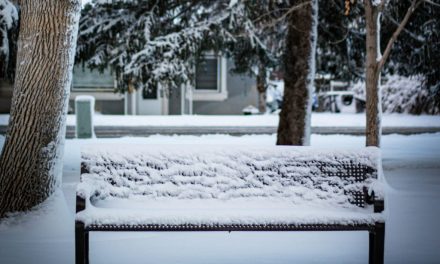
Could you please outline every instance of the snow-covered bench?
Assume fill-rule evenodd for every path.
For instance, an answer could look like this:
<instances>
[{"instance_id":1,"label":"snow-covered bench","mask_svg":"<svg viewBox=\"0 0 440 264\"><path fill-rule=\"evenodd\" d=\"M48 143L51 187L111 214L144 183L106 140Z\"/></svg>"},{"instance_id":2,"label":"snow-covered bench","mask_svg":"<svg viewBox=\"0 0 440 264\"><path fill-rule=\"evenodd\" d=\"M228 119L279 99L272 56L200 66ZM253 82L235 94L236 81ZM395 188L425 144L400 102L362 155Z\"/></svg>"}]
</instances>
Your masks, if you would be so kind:
<instances>
[{"instance_id":1,"label":"snow-covered bench","mask_svg":"<svg viewBox=\"0 0 440 264\"><path fill-rule=\"evenodd\" d=\"M288 147L206 146L129 146L109 145L90 147L82 152L81 179L77 189L76 222L76 263L88 263L89 232L94 231L313 231L325 231L360 230L369 232L369 263L383 263L385 225L384 208L384 196L379 178L381 167L379 150L375 148L339 151L314 149L305 147Z\"/></svg>"}]
</instances>

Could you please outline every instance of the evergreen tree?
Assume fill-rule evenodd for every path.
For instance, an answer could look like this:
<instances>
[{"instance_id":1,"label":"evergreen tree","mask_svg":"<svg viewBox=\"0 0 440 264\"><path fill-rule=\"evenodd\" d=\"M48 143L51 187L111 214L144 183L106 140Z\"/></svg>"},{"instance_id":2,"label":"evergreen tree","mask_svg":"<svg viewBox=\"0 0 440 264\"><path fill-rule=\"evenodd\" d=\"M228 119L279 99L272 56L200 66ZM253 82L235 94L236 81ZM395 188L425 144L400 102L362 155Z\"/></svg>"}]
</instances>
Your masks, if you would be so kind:
<instances>
[{"instance_id":1,"label":"evergreen tree","mask_svg":"<svg viewBox=\"0 0 440 264\"><path fill-rule=\"evenodd\" d=\"M12 81L14 77L17 44L18 30L18 12L16 7L8 0L0 0L0 78L6 78Z\"/></svg>"},{"instance_id":2,"label":"evergreen tree","mask_svg":"<svg viewBox=\"0 0 440 264\"><path fill-rule=\"evenodd\" d=\"M317 73L322 74L330 74L332 79L354 81L364 77L365 39L365 20L363 16L363 5L351 5L349 12L345 12L345 8L344 1L336 0L322 0L318 2L320 7L319 14L317 54Z\"/></svg>"},{"instance_id":3,"label":"evergreen tree","mask_svg":"<svg viewBox=\"0 0 440 264\"><path fill-rule=\"evenodd\" d=\"M102 70L109 66L115 72L118 83L118 88L122 91L134 89L149 89L160 83L161 87L170 88L180 87L181 83L191 83L195 73L194 66L200 59L204 51L210 50L219 51L224 44L232 39L232 33L229 29L240 24L238 20L242 16L236 15L242 12L242 5L225 1L178 1L172 0L162 1L137 0L139 1L113 1L109 3L94 2L83 10L80 27L77 55L77 62L82 62L89 68Z\"/></svg>"},{"instance_id":4,"label":"evergreen tree","mask_svg":"<svg viewBox=\"0 0 440 264\"><path fill-rule=\"evenodd\" d=\"M258 1L244 1L245 5L243 9L244 13L242 15L248 22L253 22L244 27L238 27L238 31L234 32L234 41L225 46L225 52L234 60L234 66L232 72L256 77L256 87L259 93L258 108L261 114L266 112L266 91L268 86L267 79L267 74L269 71L280 67L284 48L286 29L286 24L284 20L279 18L285 14L286 4L265 0ZM248 35L254 33L254 37ZM253 27L250 31L250 27Z\"/></svg>"}]
</instances>

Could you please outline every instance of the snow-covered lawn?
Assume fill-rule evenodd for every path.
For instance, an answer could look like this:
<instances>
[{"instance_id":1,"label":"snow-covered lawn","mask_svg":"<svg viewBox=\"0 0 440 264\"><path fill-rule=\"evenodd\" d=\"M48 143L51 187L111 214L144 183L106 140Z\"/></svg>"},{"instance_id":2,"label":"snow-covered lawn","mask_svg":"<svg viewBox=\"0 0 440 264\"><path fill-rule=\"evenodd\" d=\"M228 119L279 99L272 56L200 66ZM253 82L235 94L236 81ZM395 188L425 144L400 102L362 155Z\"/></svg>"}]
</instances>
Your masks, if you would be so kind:
<instances>
[{"instance_id":1,"label":"snow-covered lawn","mask_svg":"<svg viewBox=\"0 0 440 264\"><path fill-rule=\"evenodd\" d=\"M94 115L94 124L97 126L189 126L200 126L223 127L227 126L242 127L252 127L265 126L274 127L278 126L278 115L252 115L248 116L240 115L231 116L221 115L190 115L148 116L100 115ZM327 113L312 113L312 126L317 127L365 127L365 114L353 114L345 113L341 114ZM440 116L423 115L419 116L402 114L383 114L383 127L440 127ZM10 116L4 114L0 116L0 125L6 125ZM67 120L67 125L75 126L75 115L68 115Z\"/></svg>"},{"instance_id":2,"label":"snow-covered lawn","mask_svg":"<svg viewBox=\"0 0 440 264\"><path fill-rule=\"evenodd\" d=\"M91 263L366 263L368 259L368 236L366 232L318 232L242 233L238 232L226 233L182 233L91 233ZM399 135L383 136L383 163L385 177L389 185L387 189L388 194L386 207L389 213L386 229L386 246L385 259L387 263L434 263L440 261L440 229L438 222L440 213L440 133L405 136ZM0 224L0 263L74 263L74 217L75 189L79 179L80 147L90 144L112 143L125 144L184 144L189 146L195 144L250 145L269 146L275 143L276 135L253 135L238 137L223 135L191 136L162 136L158 135L145 138L97 139L91 140L67 140L62 188L35 211L4 220ZM333 135L312 135L312 146L326 148L340 148L363 147L364 137ZM0 146L5 139L0 135Z\"/></svg>"}]
</instances>

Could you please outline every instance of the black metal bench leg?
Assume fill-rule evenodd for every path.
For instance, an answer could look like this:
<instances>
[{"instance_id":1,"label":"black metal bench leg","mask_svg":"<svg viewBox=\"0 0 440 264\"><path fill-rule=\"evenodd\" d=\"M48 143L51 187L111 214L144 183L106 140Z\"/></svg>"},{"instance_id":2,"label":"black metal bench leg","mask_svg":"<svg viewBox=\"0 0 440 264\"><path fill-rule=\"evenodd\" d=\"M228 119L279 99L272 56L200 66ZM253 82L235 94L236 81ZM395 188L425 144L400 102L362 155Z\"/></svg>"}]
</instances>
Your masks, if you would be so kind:
<instances>
[{"instance_id":1,"label":"black metal bench leg","mask_svg":"<svg viewBox=\"0 0 440 264\"><path fill-rule=\"evenodd\" d=\"M88 264L89 262L89 232L85 231L84 224L80 222L76 222L75 225L75 263L78 264Z\"/></svg>"},{"instance_id":2,"label":"black metal bench leg","mask_svg":"<svg viewBox=\"0 0 440 264\"><path fill-rule=\"evenodd\" d=\"M85 252L85 264L89 264L89 233L87 230L84 234L85 238L84 244Z\"/></svg>"},{"instance_id":3,"label":"black metal bench leg","mask_svg":"<svg viewBox=\"0 0 440 264\"><path fill-rule=\"evenodd\" d=\"M383 223L376 223L374 230L370 231L369 234L369 263L372 264L383 264L384 262L384 256L385 234L385 224Z\"/></svg>"}]
</instances>

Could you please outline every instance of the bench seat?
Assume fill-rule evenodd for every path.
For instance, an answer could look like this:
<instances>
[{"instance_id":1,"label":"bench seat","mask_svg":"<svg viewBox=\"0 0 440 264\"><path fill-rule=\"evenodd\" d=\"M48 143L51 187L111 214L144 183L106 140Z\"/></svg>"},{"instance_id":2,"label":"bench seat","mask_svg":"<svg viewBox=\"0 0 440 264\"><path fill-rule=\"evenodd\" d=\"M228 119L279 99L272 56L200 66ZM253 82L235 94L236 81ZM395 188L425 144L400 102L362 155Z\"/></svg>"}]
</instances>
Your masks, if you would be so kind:
<instances>
[{"instance_id":1,"label":"bench seat","mask_svg":"<svg viewBox=\"0 0 440 264\"><path fill-rule=\"evenodd\" d=\"M129 199L113 198L98 201L93 205L86 206L87 209L78 213L77 220L84 223L86 227L92 225L134 226L139 225L162 225L166 226L187 225L199 226L204 225L312 225L320 224L338 225L373 225L377 222L384 222L384 213L374 213L370 205L363 208L353 205L348 208L329 206L324 203L320 204L303 204L297 205L286 199L248 198L238 198L229 200L203 199L189 199L181 200L173 198L157 199L153 200L140 197Z\"/></svg>"}]
</instances>

